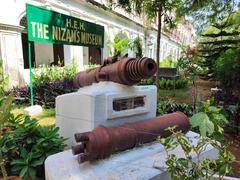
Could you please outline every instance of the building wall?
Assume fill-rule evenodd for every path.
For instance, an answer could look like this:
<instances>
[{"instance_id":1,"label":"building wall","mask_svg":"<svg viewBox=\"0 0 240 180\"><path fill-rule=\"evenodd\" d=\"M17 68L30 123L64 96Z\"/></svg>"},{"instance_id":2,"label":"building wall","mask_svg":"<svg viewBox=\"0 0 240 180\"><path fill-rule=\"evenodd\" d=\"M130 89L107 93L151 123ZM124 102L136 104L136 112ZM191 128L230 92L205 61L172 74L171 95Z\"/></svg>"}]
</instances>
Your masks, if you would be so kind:
<instances>
[{"instance_id":1,"label":"building wall","mask_svg":"<svg viewBox=\"0 0 240 180\"><path fill-rule=\"evenodd\" d=\"M20 20L26 15L25 10L26 2L37 6L42 7L85 20L104 26L105 30L104 48L102 50L102 60L110 55L109 41L113 40L114 36L119 33L124 33L131 39L132 39L138 36L142 39L144 56L156 58L156 51L157 33L156 24L152 24L152 29L146 28L144 19L140 16L136 14L127 14L123 9L117 8L112 11L103 8L97 4L93 4L82 0L22 0L18 1L14 0L8 0L1 3L0 10L0 56L4 61L4 66L6 73L11 74L10 81L12 85L23 85L29 81L29 73L27 69L24 69L21 36L21 32L26 31L23 27L20 26ZM174 30L169 33L163 31L161 41L161 50L160 59L164 59L170 55L176 60L180 55L180 46L182 43L187 44L191 44L192 40L191 36L192 32L191 25L184 22L186 24L181 24ZM67 65L71 63L74 58L78 64L78 69L82 71L89 62L89 53L87 47L64 45L64 64ZM35 51L36 65L52 62L53 58L53 46L49 44L35 43L34 45ZM107 0L95 0L102 5L107 5ZM134 54L129 48L128 52L130 56L134 56Z\"/></svg>"}]
</instances>

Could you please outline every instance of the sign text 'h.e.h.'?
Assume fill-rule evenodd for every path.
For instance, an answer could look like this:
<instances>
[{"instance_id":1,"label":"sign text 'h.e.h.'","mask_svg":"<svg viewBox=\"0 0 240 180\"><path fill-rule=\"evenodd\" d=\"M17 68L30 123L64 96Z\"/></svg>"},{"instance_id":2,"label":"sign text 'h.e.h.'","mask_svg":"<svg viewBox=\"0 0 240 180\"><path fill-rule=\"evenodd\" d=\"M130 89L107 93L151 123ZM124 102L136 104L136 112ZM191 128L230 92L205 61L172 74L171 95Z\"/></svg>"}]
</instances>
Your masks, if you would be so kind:
<instances>
[{"instance_id":1,"label":"sign text 'h.e.h.'","mask_svg":"<svg viewBox=\"0 0 240 180\"><path fill-rule=\"evenodd\" d=\"M92 47L98 47L103 48L104 42L104 27L96 24L92 23L59 13L27 4L26 6L27 22L28 26L27 28L29 41L35 41L49 43L67 44L74 45L78 45Z\"/></svg>"}]
</instances>

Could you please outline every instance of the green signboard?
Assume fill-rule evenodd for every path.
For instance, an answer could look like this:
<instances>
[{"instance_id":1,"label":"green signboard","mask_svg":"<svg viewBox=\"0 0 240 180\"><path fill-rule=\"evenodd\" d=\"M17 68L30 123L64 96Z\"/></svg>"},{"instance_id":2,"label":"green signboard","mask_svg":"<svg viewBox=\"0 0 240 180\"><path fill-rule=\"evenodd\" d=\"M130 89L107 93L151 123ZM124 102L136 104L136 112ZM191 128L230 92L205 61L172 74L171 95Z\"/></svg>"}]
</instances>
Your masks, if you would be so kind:
<instances>
[{"instance_id":1,"label":"green signboard","mask_svg":"<svg viewBox=\"0 0 240 180\"><path fill-rule=\"evenodd\" d=\"M26 7L27 23L28 37L29 41L36 41L46 43L53 43L74 45L78 45L92 47L98 47L103 48L104 44L104 27L96 24L92 23L59 13L27 4Z\"/></svg>"}]
</instances>

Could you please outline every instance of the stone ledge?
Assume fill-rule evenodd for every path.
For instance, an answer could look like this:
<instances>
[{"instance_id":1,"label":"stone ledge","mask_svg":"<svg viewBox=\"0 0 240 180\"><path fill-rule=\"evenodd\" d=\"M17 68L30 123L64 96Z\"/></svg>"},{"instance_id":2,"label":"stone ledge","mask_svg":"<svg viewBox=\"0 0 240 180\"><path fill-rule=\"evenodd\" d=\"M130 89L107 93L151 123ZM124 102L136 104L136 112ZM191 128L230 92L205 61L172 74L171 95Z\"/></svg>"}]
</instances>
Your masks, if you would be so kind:
<instances>
[{"instance_id":1,"label":"stone ledge","mask_svg":"<svg viewBox=\"0 0 240 180\"><path fill-rule=\"evenodd\" d=\"M46 159L45 163L45 170L46 180L84 180L107 179L115 180L138 179L162 179L166 180L170 179L170 175L166 171L166 167L165 163L166 159L166 155L161 144L154 142L140 147L129 150L112 155L110 158L89 163L89 162L84 163L80 165L78 164L77 157L72 155L71 150L65 151L51 156ZM200 158L208 158L213 159L217 157L218 153L216 149L209 145L202 154ZM192 140L194 144L198 141L198 134L190 131L185 135ZM179 148L178 148L171 152L177 155L179 157L183 157L184 155L183 151ZM195 154L193 154L193 158L197 158Z\"/></svg>"}]
</instances>

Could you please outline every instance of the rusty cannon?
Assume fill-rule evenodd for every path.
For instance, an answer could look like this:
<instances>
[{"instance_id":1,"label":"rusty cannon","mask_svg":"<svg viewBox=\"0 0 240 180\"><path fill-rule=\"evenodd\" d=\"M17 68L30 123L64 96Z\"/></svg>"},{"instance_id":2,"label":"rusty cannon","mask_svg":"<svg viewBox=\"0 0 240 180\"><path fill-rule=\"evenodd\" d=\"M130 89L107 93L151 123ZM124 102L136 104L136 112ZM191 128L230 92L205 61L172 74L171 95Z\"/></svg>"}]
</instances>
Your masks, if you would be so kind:
<instances>
[{"instance_id":1,"label":"rusty cannon","mask_svg":"<svg viewBox=\"0 0 240 180\"><path fill-rule=\"evenodd\" d=\"M91 69L77 73L73 80L75 87L82 87L90 85L93 83L96 83L102 81L111 81L122 84L127 85L131 85L135 84L139 82L144 78L148 78L155 74L156 70L157 70L157 66L154 60L150 58L144 57L140 59L126 57L128 56L126 55L120 58L114 57L110 57L105 60L103 66L92 69Z\"/></svg>"},{"instance_id":2,"label":"rusty cannon","mask_svg":"<svg viewBox=\"0 0 240 180\"><path fill-rule=\"evenodd\" d=\"M77 145L72 147L72 151L74 155L78 155L78 162L82 163L86 161L91 161L99 159L103 159L109 157L112 153L121 151L133 148L142 144L150 142L156 140L157 136L165 137L169 136L172 132L166 131L166 128L172 126L176 125L177 126L176 130L180 130L185 133L189 130L189 124L187 116L181 112L176 112L169 114L165 115L156 117L151 119L126 124L115 127L108 127L101 125L98 126L93 130L89 132L79 133L75 133L75 138L78 143Z\"/></svg>"}]
</instances>

